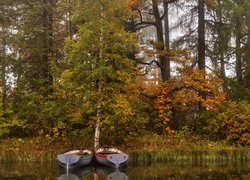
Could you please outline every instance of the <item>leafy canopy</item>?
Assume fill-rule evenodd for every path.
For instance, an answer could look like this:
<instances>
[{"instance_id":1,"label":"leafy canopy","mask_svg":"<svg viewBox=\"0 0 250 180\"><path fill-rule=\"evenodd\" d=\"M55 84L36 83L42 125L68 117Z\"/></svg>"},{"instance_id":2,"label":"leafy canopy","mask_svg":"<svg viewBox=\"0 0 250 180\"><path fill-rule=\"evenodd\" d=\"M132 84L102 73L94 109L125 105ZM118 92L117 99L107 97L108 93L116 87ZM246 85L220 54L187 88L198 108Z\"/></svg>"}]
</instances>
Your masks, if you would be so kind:
<instances>
[{"instance_id":1,"label":"leafy canopy","mask_svg":"<svg viewBox=\"0 0 250 180\"><path fill-rule=\"evenodd\" d=\"M123 7L128 7L126 1L118 0L115 1L103 0L102 3L95 1L82 2L81 6L83 8L80 13L84 23L78 26L77 41L67 40L67 48L66 46L68 68L64 70L61 77L57 83L59 90L67 100L71 102L68 111L71 117L71 121L79 122L83 122L92 129L96 122L96 117L98 101L101 101L101 126L103 130L108 129L110 133L117 133L122 136L121 130L128 131L125 127L118 132L116 128L129 126L131 120L135 113L127 97L125 87L134 82L135 72L135 65L128 55L136 49L136 37L133 33L125 31L124 26L126 19L129 15L129 11ZM80 17L77 13L74 17Z\"/></svg>"},{"instance_id":2,"label":"leafy canopy","mask_svg":"<svg viewBox=\"0 0 250 180\"><path fill-rule=\"evenodd\" d=\"M225 94L222 87L222 80L213 74L208 74L205 76L203 71L191 67L192 61L186 57L178 60L179 64L178 69L177 67L178 77L174 78L167 82L161 84L159 90L154 106L158 110L159 117L163 119L163 123L167 127L166 130L169 130L169 124L175 124L175 122L168 122L174 120L180 112L182 118L181 123L189 125L193 124L192 120L197 113L201 106L202 107L208 110L214 110L221 106L225 99Z\"/></svg>"}]
</instances>

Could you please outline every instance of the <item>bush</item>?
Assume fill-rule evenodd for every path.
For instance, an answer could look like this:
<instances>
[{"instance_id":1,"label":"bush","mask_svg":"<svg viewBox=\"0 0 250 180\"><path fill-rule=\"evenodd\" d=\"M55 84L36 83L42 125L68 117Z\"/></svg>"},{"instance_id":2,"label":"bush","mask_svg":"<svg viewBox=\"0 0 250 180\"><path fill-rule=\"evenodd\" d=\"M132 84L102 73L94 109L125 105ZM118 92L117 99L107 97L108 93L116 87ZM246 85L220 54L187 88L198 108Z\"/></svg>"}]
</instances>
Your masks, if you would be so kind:
<instances>
[{"instance_id":1,"label":"bush","mask_svg":"<svg viewBox=\"0 0 250 180\"><path fill-rule=\"evenodd\" d=\"M24 137L29 135L30 131L30 126L27 125L26 122L19 119L13 118L14 119L5 120L7 119L2 120L1 118L0 123L0 138L7 137Z\"/></svg>"},{"instance_id":2,"label":"bush","mask_svg":"<svg viewBox=\"0 0 250 180\"><path fill-rule=\"evenodd\" d=\"M248 102L244 101L237 102L233 101L229 101L223 108L216 112L211 117L211 112L209 117L207 120L207 125L206 129L209 133L211 135L216 139L224 139L228 142L232 144L243 145L249 145L250 143L250 128L249 130L250 124L250 105Z\"/></svg>"}]
</instances>

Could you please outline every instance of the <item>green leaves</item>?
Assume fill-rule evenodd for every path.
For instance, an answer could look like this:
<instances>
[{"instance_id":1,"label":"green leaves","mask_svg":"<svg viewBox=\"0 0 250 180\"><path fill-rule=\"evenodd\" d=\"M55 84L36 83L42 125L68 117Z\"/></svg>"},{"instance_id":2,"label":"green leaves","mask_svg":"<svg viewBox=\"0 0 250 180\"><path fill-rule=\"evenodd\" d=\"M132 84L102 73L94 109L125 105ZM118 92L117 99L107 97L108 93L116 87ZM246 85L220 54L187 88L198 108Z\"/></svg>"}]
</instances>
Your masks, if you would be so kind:
<instances>
[{"instance_id":1,"label":"green leaves","mask_svg":"<svg viewBox=\"0 0 250 180\"><path fill-rule=\"evenodd\" d=\"M29 134L30 130L30 126L24 121L20 119L12 118L14 119L11 119L3 121L0 120L0 138L4 137L17 136L21 137L22 136Z\"/></svg>"},{"instance_id":2,"label":"green leaves","mask_svg":"<svg viewBox=\"0 0 250 180\"><path fill-rule=\"evenodd\" d=\"M234 101L229 101L224 108L217 112L214 112L210 118L207 118L207 121L208 125L206 129L214 136L212 137L217 138L226 139L226 141L232 144L241 145L249 145L250 141L250 133L249 129L250 123L249 118L250 120L250 104L245 101L236 102Z\"/></svg>"},{"instance_id":3,"label":"green leaves","mask_svg":"<svg viewBox=\"0 0 250 180\"><path fill-rule=\"evenodd\" d=\"M121 0L105 1L102 11L99 2L94 1L84 2L78 2L78 6L74 6L73 17L81 19L84 19L84 23L78 24L77 42L66 39L66 57L67 67L62 73L56 84L59 94L68 95L64 100L69 117L68 122L76 118L86 122L91 130L96 122L97 110L97 105L100 101L101 109L101 128L106 132L103 136L108 134L118 132L121 136L127 134L131 126L135 126L134 119L135 113L131 104L128 100L125 88L132 82L135 75L135 66L132 60L128 58L128 55L134 52L136 47L136 34L124 31L124 22L127 11L125 2ZM123 127L121 130L119 126ZM101 85L101 91L99 88Z\"/></svg>"}]
</instances>

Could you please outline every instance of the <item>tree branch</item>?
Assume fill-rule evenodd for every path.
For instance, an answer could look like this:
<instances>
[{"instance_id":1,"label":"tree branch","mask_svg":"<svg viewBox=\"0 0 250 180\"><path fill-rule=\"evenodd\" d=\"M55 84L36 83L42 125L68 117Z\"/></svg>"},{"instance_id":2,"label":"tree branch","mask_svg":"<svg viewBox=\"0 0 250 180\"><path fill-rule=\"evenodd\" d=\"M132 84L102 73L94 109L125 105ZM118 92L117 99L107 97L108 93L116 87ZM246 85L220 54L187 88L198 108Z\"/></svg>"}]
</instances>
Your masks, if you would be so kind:
<instances>
[{"instance_id":1,"label":"tree branch","mask_svg":"<svg viewBox=\"0 0 250 180\"><path fill-rule=\"evenodd\" d=\"M164 0L164 4L170 4L176 2L178 0ZM167 15L167 12L164 12L162 16L159 18L162 19Z\"/></svg>"},{"instance_id":2,"label":"tree branch","mask_svg":"<svg viewBox=\"0 0 250 180\"><path fill-rule=\"evenodd\" d=\"M137 12L139 12L140 20L140 22L143 22L142 14L140 10Z\"/></svg>"},{"instance_id":3,"label":"tree branch","mask_svg":"<svg viewBox=\"0 0 250 180\"><path fill-rule=\"evenodd\" d=\"M137 62L137 64L150 65L152 65L154 63L158 66L156 67L163 68L157 60L152 60L152 61L148 63L144 62Z\"/></svg>"}]
</instances>

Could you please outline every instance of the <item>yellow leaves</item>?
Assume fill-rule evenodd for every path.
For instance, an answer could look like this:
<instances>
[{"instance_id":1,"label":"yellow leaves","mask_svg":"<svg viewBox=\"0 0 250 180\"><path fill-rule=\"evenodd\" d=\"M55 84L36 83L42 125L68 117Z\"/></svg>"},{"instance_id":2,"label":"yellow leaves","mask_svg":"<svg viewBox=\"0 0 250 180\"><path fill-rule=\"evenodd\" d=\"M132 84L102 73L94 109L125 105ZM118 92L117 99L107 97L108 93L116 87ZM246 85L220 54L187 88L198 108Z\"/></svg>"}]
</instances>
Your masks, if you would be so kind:
<instances>
[{"instance_id":1,"label":"yellow leaves","mask_svg":"<svg viewBox=\"0 0 250 180\"><path fill-rule=\"evenodd\" d=\"M81 109L75 109L74 111L73 109L71 114L72 120L70 120L74 123L81 123L82 119L82 114Z\"/></svg>"},{"instance_id":2,"label":"yellow leaves","mask_svg":"<svg viewBox=\"0 0 250 180\"><path fill-rule=\"evenodd\" d=\"M166 126L172 117L172 110L174 109L180 112L185 112L184 116L190 117L194 116L192 114L198 109L200 105L208 110L216 110L221 106L225 99L225 94L222 89L222 80L212 74L204 75L204 72L197 69L183 67L180 72L180 79L173 79L161 85L161 88L157 97L154 103L154 107L158 112L158 116L163 120L163 124ZM164 130L169 131L169 128Z\"/></svg>"},{"instance_id":3,"label":"yellow leaves","mask_svg":"<svg viewBox=\"0 0 250 180\"><path fill-rule=\"evenodd\" d=\"M166 117L163 118L163 123L166 124L170 121L170 119Z\"/></svg>"},{"instance_id":4,"label":"yellow leaves","mask_svg":"<svg viewBox=\"0 0 250 180\"><path fill-rule=\"evenodd\" d=\"M119 94L117 95L116 95L115 99L116 103L114 105L114 109L116 109L118 111L122 111L122 113L125 117L126 116L134 115L134 112L130 104L125 95Z\"/></svg>"},{"instance_id":5,"label":"yellow leaves","mask_svg":"<svg viewBox=\"0 0 250 180\"><path fill-rule=\"evenodd\" d=\"M59 123L57 126L52 129L52 133L51 135L47 134L46 135L47 138L50 139L53 137L54 138L62 137L66 137L67 133L67 128L65 124L63 123Z\"/></svg>"},{"instance_id":6,"label":"yellow leaves","mask_svg":"<svg viewBox=\"0 0 250 180\"><path fill-rule=\"evenodd\" d=\"M53 128L53 133L54 137L59 137L59 133L60 135L58 128Z\"/></svg>"},{"instance_id":7,"label":"yellow leaves","mask_svg":"<svg viewBox=\"0 0 250 180\"><path fill-rule=\"evenodd\" d=\"M155 46L156 49L152 50L144 49L144 52L148 54L149 56L152 55L150 56L156 55L169 56L173 57L173 61L174 60L178 57L183 57L187 58L188 56L188 54L186 50L180 49L173 49L165 50L164 47L165 47L164 43L156 41L150 41L150 43L154 46Z\"/></svg>"}]
</instances>

